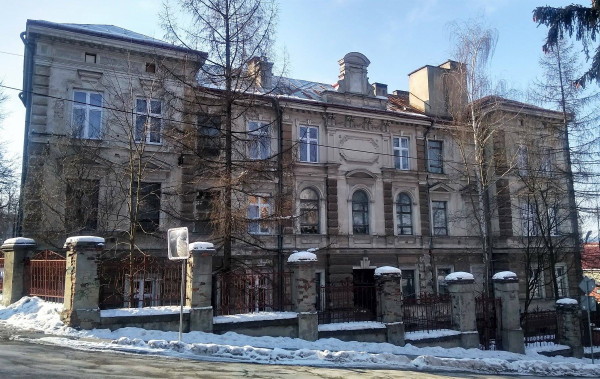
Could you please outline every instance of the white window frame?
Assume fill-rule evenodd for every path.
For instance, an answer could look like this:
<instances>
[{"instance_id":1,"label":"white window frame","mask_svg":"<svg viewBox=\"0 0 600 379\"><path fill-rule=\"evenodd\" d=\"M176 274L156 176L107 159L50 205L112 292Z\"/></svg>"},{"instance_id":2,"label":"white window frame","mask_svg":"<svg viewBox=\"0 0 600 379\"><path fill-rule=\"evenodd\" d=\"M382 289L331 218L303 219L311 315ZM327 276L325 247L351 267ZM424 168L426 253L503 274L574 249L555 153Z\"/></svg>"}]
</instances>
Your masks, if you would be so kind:
<instances>
[{"instance_id":1,"label":"white window frame","mask_svg":"<svg viewBox=\"0 0 600 379\"><path fill-rule=\"evenodd\" d=\"M448 285L446 281L445 282L445 277L449 274L447 274L442 277L439 273L440 270L444 270L448 269L450 272L448 273L453 273L454 269L453 265L438 265L440 266L436 266L436 294L440 295L440 285L444 286L446 288L446 292L442 295L448 295L449 293L447 289Z\"/></svg>"},{"instance_id":2,"label":"white window frame","mask_svg":"<svg viewBox=\"0 0 600 379\"><path fill-rule=\"evenodd\" d=\"M263 121L252 120L247 122L248 138L248 158L254 160L261 160L268 159L271 154L271 135L269 122ZM251 126L256 124L256 127Z\"/></svg>"},{"instance_id":3,"label":"white window frame","mask_svg":"<svg viewBox=\"0 0 600 379\"><path fill-rule=\"evenodd\" d=\"M158 145L162 144L163 115L163 103L161 99L139 97L136 98L135 109L136 116L134 128L134 140L138 142L143 142L147 144L151 144ZM159 119L158 141L152 141L152 123L148 121L154 119ZM138 117L146 117L146 122L144 123L143 138L138 138ZM138 101L146 101L146 111L138 111ZM160 103L160 113L152 112L152 103L156 102ZM146 127L147 124L150 128Z\"/></svg>"},{"instance_id":4,"label":"white window frame","mask_svg":"<svg viewBox=\"0 0 600 379\"><path fill-rule=\"evenodd\" d=\"M73 92L72 123L74 130L74 137L84 139L101 139L102 137L103 113L102 115L104 97L102 93L94 91L75 89ZM92 133L90 122L90 114L93 112L100 112L100 118L97 133L94 137ZM83 125L79 131L75 114L77 110L82 110L84 113ZM92 105L91 100L92 95L100 95L100 106ZM85 102L80 102L75 99L78 93L85 94Z\"/></svg>"},{"instance_id":5,"label":"white window frame","mask_svg":"<svg viewBox=\"0 0 600 379\"><path fill-rule=\"evenodd\" d=\"M558 297L560 298L569 297L568 273L568 272L566 263L561 262L556 264L554 268L555 274L557 280L558 290ZM560 272L562 269L562 275Z\"/></svg>"},{"instance_id":6,"label":"white window frame","mask_svg":"<svg viewBox=\"0 0 600 379\"><path fill-rule=\"evenodd\" d=\"M394 168L401 170L410 170L410 137L393 137L393 144Z\"/></svg>"},{"instance_id":7,"label":"white window frame","mask_svg":"<svg viewBox=\"0 0 600 379\"><path fill-rule=\"evenodd\" d=\"M258 194L248 195L248 208L247 212L248 220L248 234L265 235L271 233L271 228L267 221L260 221L271 215L271 204L270 197L268 196ZM251 209L256 209L255 216L254 216Z\"/></svg>"},{"instance_id":8,"label":"white window frame","mask_svg":"<svg viewBox=\"0 0 600 379\"><path fill-rule=\"evenodd\" d=\"M450 203L446 200L442 200L432 199L430 205L431 203L431 232L434 237L437 236L448 236L450 235L449 231L448 212L448 203ZM434 207L434 203L444 203L444 216L446 234L436 234L435 218L436 210Z\"/></svg>"},{"instance_id":9,"label":"white window frame","mask_svg":"<svg viewBox=\"0 0 600 379\"><path fill-rule=\"evenodd\" d=\"M394 206L395 226L396 230L395 234L399 236L406 236L415 235L415 219L412 196L406 191L402 191L397 194L395 198ZM407 196L409 200L410 212L410 227L411 233L401 233L402 224L400 216L407 213L401 211L399 212L400 203L398 201L401 195Z\"/></svg>"},{"instance_id":10,"label":"white window frame","mask_svg":"<svg viewBox=\"0 0 600 379\"><path fill-rule=\"evenodd\" d=\"M300 162L313 163L319 163L319 128L316 126L300 125L298 129L299 133L299 158ZM316 130L316 138L310 138L311 130ZM302 155L303 151L306 155L306 159L302 159ZM310 152L314 151L314 158L312 153ZM306 131L303 133L303 129Z\"/></svg>"}]
</instances>

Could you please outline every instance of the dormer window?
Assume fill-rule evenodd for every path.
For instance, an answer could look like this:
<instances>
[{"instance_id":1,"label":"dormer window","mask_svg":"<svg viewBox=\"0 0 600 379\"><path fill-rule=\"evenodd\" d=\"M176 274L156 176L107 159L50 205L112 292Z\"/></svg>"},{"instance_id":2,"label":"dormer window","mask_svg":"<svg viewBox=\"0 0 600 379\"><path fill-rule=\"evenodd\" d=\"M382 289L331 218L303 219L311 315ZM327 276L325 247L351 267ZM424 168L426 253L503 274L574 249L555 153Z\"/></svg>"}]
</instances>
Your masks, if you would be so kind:
<instances>
[{"instance_id":1,"label":"dormer window","mask_svg":"<svg viewBox=\"0 0 600 379\"><path fill-rule=\"evenodd\" d=\"M95 54L86 52L85 55L85 61L86 63L90 63L94 64L97 63L97 55Z\"/></svg>"}]
</instances>

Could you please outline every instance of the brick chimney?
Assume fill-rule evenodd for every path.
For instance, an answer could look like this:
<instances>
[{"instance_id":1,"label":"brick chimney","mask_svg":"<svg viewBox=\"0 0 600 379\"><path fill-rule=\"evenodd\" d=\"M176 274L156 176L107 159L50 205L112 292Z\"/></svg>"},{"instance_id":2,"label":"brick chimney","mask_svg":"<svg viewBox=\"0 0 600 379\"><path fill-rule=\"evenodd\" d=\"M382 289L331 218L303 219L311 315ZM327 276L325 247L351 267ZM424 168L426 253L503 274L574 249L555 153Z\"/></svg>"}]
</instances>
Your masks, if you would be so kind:
<instances>
[{"instance_id":1,"label":"brick chimney","mask_svg":"<svg viewBox=\"0 0 600 379\"><path fill-rule=\"evenodd\" d=\"M266 57L252 57L248 62L248 73L251 79L253 79L256 86L265 89L272 89L273 83L273 76L272 72L273 64L272 62L268 62Z\"/></svg>"},{"instance_id":2,"label":"brick chimney","mask_svg":"<svg viewBox=\"0 0 600 379\"><path fill-rule=\"evenodd\" d=\"M465 94L466 84L464 71L465 65L459 62L449 60L438 66L426 65L414 71L409 74L409 104L413 107L422 111L427 115L441 117L450 117L454 107L463 107L466 103L466 98Z\"/></svg>"}]
</instances>

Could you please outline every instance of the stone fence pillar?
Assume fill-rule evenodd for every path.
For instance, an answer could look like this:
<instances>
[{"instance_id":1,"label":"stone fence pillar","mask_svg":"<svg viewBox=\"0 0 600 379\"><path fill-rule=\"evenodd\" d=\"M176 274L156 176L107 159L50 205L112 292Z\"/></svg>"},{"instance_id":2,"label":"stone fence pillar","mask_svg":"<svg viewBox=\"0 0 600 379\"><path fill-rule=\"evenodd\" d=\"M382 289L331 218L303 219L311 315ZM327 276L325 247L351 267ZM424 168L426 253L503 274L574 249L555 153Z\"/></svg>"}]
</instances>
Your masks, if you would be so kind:
<instances>
[{"instance_id":1,"label":"stone fence pillar","mask_svg":"<svg viewBox=\"0 0 600 379\"><path fill-rule=\"evenodd\" d=\"M386 325L387 333L387 342L401 346L405 345L405 333L403 321L402 298L401 270L397 268L388 266L384 266L376 269L375 274L377 289L377 301L378 314L381 315L381 322Z\"/></svg>"},{"instance_id":2,"label":"stone fence pillar","mask_svg":"<svg viewBox=\"0 0 600 379\"><path fill-rule=\"evenodd\" d=\"M477 329L476 320L475 294L474 289L474 278L472 274L465 272L453 272L445 278L451 298L452 308L452 324L454 329L461 332L461 346L464 348L475 348L479 347L479 337Z\"/></svg>"},{"instance_id":3,"label":"stone fence pillar","mask_svg":"<svg viewBox=\"0 0 600 379\"><path fill-rule=\"evenodd\" d=\"M36 242L32 239L20 237L5 240L1 247L4 254L4 268L3 291L3 296L2 305L7 306L17 301L24 296L24 262L28 254L34 250L36 246Z\"/></svg>"},{"instance_id":4,"label":"stone fence pillar","mask_svg":"<svg viewBox=\"0 0 600 379\"><path fill-rule=\"evenodd\" d=\"M573 299L565 298L556 301L557 321L557 343L566 345L571 348L573 356L577 358L583 358L583 350L581 330L581 312L577 300Z\"/></svg>"},{"instance_id":5,"label":"stone fence pillar","mask_svg":"<svg viewBox=\"0 0 600 379\"><path fill-rule=\"evenodd\" d=\"M100 316L99 303L100 285L98 275L97 261L98 255L104 247L104 239L100 237L88 236L68 237L63 247L67 248L64 305L64 309L61 315L62 321L67 325L73 327L80 327L84 329L90 329L100 325Z\"/></svg>"},{"instance_id":6,"label":"stone fence pillar","mask_svg":"<svg viewBox=\"0 0 600 379\"><path fill-rule=\"evenodd\" d=\"M309 251L302 251L291 254L288 259L288 263L291 267L293 272L291 285L292 287L292 303L298 315L298 337L305 340L314 341L318 339L318 315L316 311L316 297L317 299L315 276L315 265L317 261L317 255Z\"/></svg>"},{"instance_id":7,"label":"stone fence pillar","mask_svg":"<svg viewBox=\"0 0 600 379\"><path fill-rule=\"evenodd\" d=\"M212 261L216 251L212 243L204 242L195 242L189 244L190 256L187 263L186 299L186 306L190 308L190 331L200 331L212 333L213 329L212 285Z\"/></svg>"},{"instance_id":8,"label":"stone fence pillar","mask_svg":"<svg viewBox=\"0 0 600 379\"><path fill-rule=\"evenodd\" d=\"M501 312L500 317L502 345L504 350L515 353L524 354L525 350L524 339L524 334L520 324L519 284L517 275L513 272L508 271L504 271L495 274L492 279L494 286L494 292L495 298L499 298L501 302Z\"/></svg>"}]
</instances>

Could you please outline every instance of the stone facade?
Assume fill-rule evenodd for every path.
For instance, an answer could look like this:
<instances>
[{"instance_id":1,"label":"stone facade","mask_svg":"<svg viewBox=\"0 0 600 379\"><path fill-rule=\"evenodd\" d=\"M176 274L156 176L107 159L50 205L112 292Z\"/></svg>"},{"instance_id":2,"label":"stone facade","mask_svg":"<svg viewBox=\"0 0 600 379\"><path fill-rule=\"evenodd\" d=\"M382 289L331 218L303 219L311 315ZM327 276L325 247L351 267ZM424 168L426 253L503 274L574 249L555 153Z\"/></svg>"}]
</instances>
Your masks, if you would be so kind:
<instances>
[{"instance_id":1,"label":"stone facade","mask_svg":"<svg viewBox=\"0 0 600 379\"><path fill-rule=\"evenodd\" d=\"M340 70L336 85L280 79L280 84L271 71L272 65L259 59L250 62L249 69L257 72L257 85L284 96L267 98L235 120L235 131L246 131L251 122L271 123L268 148L284 161L287 172L256 179L246 192L281 201L277 204L263 203L264 214L278 210L280 218L264 220L266 227L252 237L251 244L236 243L232 252L238 261L268 266L279 264L290 251L320 247L315 268L322 284L349 279L357 283L374 283L373 269L387 265L402 268L404 297L446 291L445 275L454 271L474 272L476 289L482 290L484 269L477 228L469 214L471 207L470 191L458 165L462 160L461 151L450 130L445 93L450 90L443 75L458 73L462 65L452 60L438 66L426 66L409 74L409 91L395 91L388 95L386 84L368 82L369 58L354 51L339 60ZM210 178L200 178L195 174L202 163L189 151L179 148L180 133L197 138L199 118L177 101L199 95L163 73L170 72L190 80L204 62L206 53L178 48L153 39L123 38L113 29L103 32L82 27L36 21L27 22L25 65L25 90L35 93L24 97L27 112L23 175L22 234L36 239L41 248L59 248L67 235L84 230L105 237L108 248L124 245L130 225L126 207L115 208L111 202L125 204L127 199L116 191L122 173L118 169L130 158L133 126L122 113L107 110L117 103L130 110L142 99L162 101L163 138L145 145L150 158L142 182L159 185L160 211L156 213L156 229L151 233L139 233L136 243L143 251L166 255L165 231L172 226L189 226L191 240L210 240L210 233L201 228L202 215L198 211L204 193L214 186ZM493 204L492 227L495 266L490 271L511 270L526 278L522 258L524 243L519 200L525 191L508 168L513 167L523 130L552 134L544 140L561 150L560 133L550 126L560 124L561 114L509 100L490 111L490 117L500 117L503 123L490 148L497 158L495 170L502 178L489 188ZM74 117L84 111L88 118L94 110L91 95L101 94L104 107L100 120L101 134L91 136L92 130L78 131L78 138L73 138ZM92 184L98 188L89 208L94 212L67 212L70 194L78 194L73 182ZM576 294L577 274L569 270L565 295ZM247 215L245 199L238 199L239 214ZM65 148L86 153L65 157ZM301 213L310 206L310 223ZM561 231L569 234L570 225L560 226ZM75 96L86 97L83 108ZM555 164L565 164L560 156Z\"/></svg>"}]
</instances>

